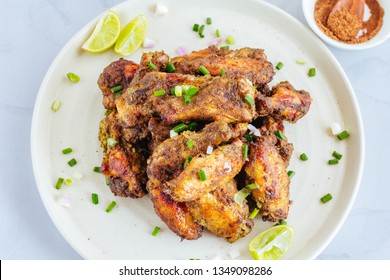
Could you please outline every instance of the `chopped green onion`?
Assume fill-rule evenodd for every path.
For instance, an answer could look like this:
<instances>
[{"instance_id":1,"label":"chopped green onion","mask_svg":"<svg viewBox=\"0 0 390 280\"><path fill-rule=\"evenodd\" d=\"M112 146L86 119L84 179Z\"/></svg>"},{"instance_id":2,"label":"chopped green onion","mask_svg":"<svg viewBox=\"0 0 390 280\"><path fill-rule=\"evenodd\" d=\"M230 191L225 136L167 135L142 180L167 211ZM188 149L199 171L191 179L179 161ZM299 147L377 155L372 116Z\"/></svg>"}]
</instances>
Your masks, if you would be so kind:
<instances>
[{"instance_id":1,"label":"chopped green onion","mask_svg":"<svg viewBox=\"0 0 390 280\"><path fill-rule=\"evenodd\" d=\"M245 138L248 142L252 142L253 140L253 136L249 134L247 134L244 136Z\"/></svg>"},{"instance_id":2,"label":"chopped green onion","mask_svg":"<svg viewBox=\"0 0 390 280\"><path fill-rule=\"evenodd\" d=\"M101 173L100 168L99 166L95 166L93 169L93 171L97 173Z\"/></svg>"},{"instance_id":3,"label":"chopped green onion","mask_svg":"<svg viewBox=\"0 0 390 280\"><path fill-rule=\"evenodd\" d=\"M198 92L198 88L194 86L189 86L189 87L185 92L185 94L191 97L196 95Z\"/></svg>"},{"instance_id":4,"label":"chopped green onion","mask_svg":"<svg viewBox=\"0 0 390 280\"><path fill-rule=\"evenodd\" d=\"M276 136L282 140L286 140L286 136L284 134L281 130L277 130L275 133Z\"/></svg>"},{"instance_id":5,"label":"chopped green onion","mask_svg":"<svg viewBox=\"0 0 390 280\"><path fill-rule=\"evenodd\" d=\"M243 187L245 188L243 188L234 195L234 200L237 204L242 205L243 202L250 193L251 191L250 189Z\"/></svg>"},{"instance_id":6,"label":"chopped green onion","mask_svg":"<svg viewBox=\"0 0 390 280\"><path fill-rule=\"evenodd\" d=\"M283 68L284 64L282 62L278 62L276 66L277 71L278 70L281 70Z\"/></svg>"},{"instance_id":7,"label":"chopped green onion","mask_svg":"<svg viewBox=\"0 0 390 280\"><path fill-rule=\"evenodd\" d=\"M308 159L307 155L304 153L303 152L300 156L300 159L303 161L307 161Z\"/></svg>"},{"instance_id":8,"label":"chopped green onion","mask_svg":"<svg viewBox=\"0 0 390 280\"><path fill-rule=\"evenodd\" d=\"M209 26L210 25L212 24L212 20L209 16L206 20L206 22Z\"/></svg>"},{"instance_id":9,"label":"chopped green onion","mask_svg":"<svg viewBox=\"0 0 390 280\"><path fill-rule=\"evenodd\" d=\"M220 76L222 77L226 74L226 70L225 69L221 69L220 72Z\"/></svg>"},{"instance_id":10,"label":"chopped green onion","mask_svg":"<svg viewBox=\"0 0 390 280\"><path fill-rule=\"evenodd\" d=\"M300 59L296 60L297 65L298 64L302 64L300 65L306 64L306 61L302 59Z\"/></svg>"},{"instance_id":11,"label":"chopped green onion","mask_svg":"<svg viewBox=\"0 0 390 280\"><path fill-rule=\"evenodd\" d=\"M199 24L194 24L193 27L193 29L191 29L195 32L198 32L199 30Z\"/></svg>"},{"instance_id":12,"label":"chopped green onion","mask_svg":"<svg viewBox=\"0 0 390 280\"><path fill-rule=\"evenodd\" d=\"M189 104L191 101L191 100L190 96L186 95L184 97L184 102L185 104Z\"/></svg>"},{"instance_id":13,"label":"chopped green onion","mask_svg":"<svg viewBox=\"0 0 390 280\"><path fill-rule=\"evenodd\" d=\"M54 112L57 112L59 109L61 105L61 102L57 100L56 100L54 101L53 102L51 108Z\"/></svg>"},{"instance_id":14,"label":"chopped green onion","mask_svg":"<svg viewBox=\"0 0 390 280\"><path fill-rule=\"evenodd\" d=\"M157 67L153 62L149 61L147 65L148 65L150 69L155 70L159 69Z\"/></svg>"},{"instance_id":15,"label":"chopped green onion","mask_svg":"<svg viewBox=\"0 0 390 280\"><path fill-rule=\"evenodd\" d=\"M65 148L67 149L63 149L62 152L64 154L68 154L72 152L73 151L72 148Z\"/></svg>"},{"instance_id":16,"label":"chopped green onion","mask_svg":"<svg viewBox=\"0 0 390 280\"><path fill-rule=\"evenodd\" d=\"M221 37L220 32L219 28L218 30L217 28L215 33L216 37Z\"/></svg>"},{"instance_id":17,"label":"chopped green onion","mask_svg":"<svg viewBox=\"0 0 390 280\"><path fill-rule=\"evenodd\" d=\"M157 90L159 91L154 91L153 95L156 96L156 97L165 95L166 91L164 90Z\"/></svg>"},{"instance_id":18,"label":"chopped green onion","mask_svg":"<svg viewBox=\"0 0 390 280\"><path fill-rule=\"evenodd\" d=\"M157 235L160 231L160 227L157 226L153 229L152 236L157 236Z\"/></svg>"},{"instance_id":19,"label":"chopped green onion","mask_svg":"<svg viewBox=\"0 0 390 280\"><path fill-rule=\"evenodd\" d=\"M108 116L106 115L110 114L111 110L109 109L108 108L105 112L105 116Z\"/></svg>"},{"instance_id":20,"label":"chopped green onion","mask_svg":"<svg viewBox=\"0 0 390 280\"><path fill-rule=\"evenodd\" d=\"M322 203L326 203L328 202L333 198L331 194L329 193L327 194L322 197L320 198L322 199L320 199Z\"/></svg>"},{"instance_id":21,"label":"chopped green onion","mask_svg":"<svg viewBox=\"0 0 390 280\"><path fill-rule=\"evenodd\" d=\"M112 201L108 206L106 209L107 214L108 213L111 212L114 207L116 206L116 202L114 201Z\"/></svg>"},{"instance_id":22,"label":"chopped green onion","mask_svg":"<svg viewBox=\"0 0 390 280\"><path fill-rule=\"evenodd\" d=\"M201 169L201 170L198 171L198 175L199 175L201 181L206 181L207 179L207 177L205 171Z\"/></svg>"},{"instance_id":23,"label":"chopped green onion","mask_svg":"<svg viewBox=\"0 0 390 280\"><path fill-rule=\"evenodd\" d=\"M56 189L60 189L64 181L64 179L60 177L60 179L59 177L55 186Z\"/></svg>"},{"instance_id":24,"label":"chopped green onion","mask_svg":"<svg viewBox=\"0 0 390 280\"><path fill-rule=\"evenodd\" d=\"M221 46L220 49L230 50L229 49L231 48L228 46Z\"/></svg>"},{"instance_id":25,"label":"chopped green onion","mask_svg":"<svg viewBox=\"0 0 390 280\"><path fill-rule=\"evenodd\" d=\"M330 165L334 165L339 163L339 160L337 159L332 159L328 161L329 166Z\"/></svg>"},{"instance_id":26,"label":"chopped green onion","mask_svg":"<svg viewBox=\"0 0 390 280\"><path fill-rule=\"evenodd\" d=\"M246 103L247 103L252 106L253 104L254 106L255 102L252 97L248 94L247 94L244 99L245 99Z\"/></svg>"},{"instance_id":27,"label":"chopped green onion","mask_svg":"<svg viewBox=\"0 0 390 280\"><path fill-rule=\"evenodd\" d=\"M202 65L199 67L199 71L204 75L207 75L211 73Z\"/></svg>"},{"instance_id":28,"label":"chopped green onion","mask_svg":"<svg viewBox=\"0 0 390 280\"><path fill-rule=\"evenodd\" d=\"M188 130L192 131L196 131L198 127L198 124L195 122L191 122L187 127Z\"/></svg>"},{"instance_id":29,"label":"chopped green onion","mask_svg":"<svg viewBox=\"0 0 390 280\"><path fill-rule=\"evenodd\" d=\"M112 147L116 145L117 143L117 141L116 140L112 138L108 138L107 141L108 146Z\"/></svg>"},{"instance_id":30,"label":"chopped green onion","mask_svg":"<svg viewBox=\"0 0 390 280\"><path fill-rule=\"evenodd\" d=\"M244 159L247 159L248 157L248 152L249 148L247 144L246 143L243 147L243 155Z\"/></svg>"},{"instance_id":31,"label":"chopped green onion","mask_svg":"<svg viewBox=\"0 0 390 280\"><path fill-rule=\"evenodd\" d=\"M91 196L92 200L92 203L96 205L99 203L98 194L94 193L93 192Z\"/></svg>"},{"instance_id":32,"label":"chopped green onion","mask_svg":"<svg viewBox=\"0 0 390 280\"><path fill-rule=\"evenodd\" d=\"M257 208L256 208L250 213L249 217L250 219L254 219L257 215L259 213L259 209Z\"/></svg>"},{"instance_id":33,"label":"chopped green onion","mask_svg":"<svg viewBox=\"0 0 390 280\"><path fill-rule=\"evenodd\" d=\"M71 81L72 83L76 83L79 82L80 78L79 76L74 73L70 72L66 74L68 75L67 76L70 82Z\"/></svg>"},{"instance_id":34,"label":"chopped green onion","mask_svg":"<svg viewBox=\"0 0 390 280\"><path fill-rule=\"evenodd\" d=\"M189 140L187 140L186 144L188 148L192 148L194 145L195 144L194 141L193 142L190 138Z\"/></svg>"},{"instance_id":35,"label":"chopped green onion","mask_svg":"<svg viewBox=\"0 0 390 280\"><path fill-rule=\"evenodd\" d=\"M174 132L179 133L185 130L187 130L187 126L188 127L186 124L182 123L180 123L180 124L174 127L173 130Z\"/></svg>"},{"instance_id":36,"label":"chopped green onion","mask_svg":"<svg viewBox=\"0 0 390 280\"><path fill-rule=\"evenodd\" d=\"M274 226L285 225L288 223L284 220L279 220L278 222L274 224Z\"/></svg>"},{"instance_id":37,"label":"chopped green onion","mask_svg":"<svg viewBox=\"0 0 390 280\"><path fill-rule=\"evenodd\" d=\"M117 85L119 86L116 86L112 88L111 87L111 92L114 93L115 93L119 92L123 90L123 86L121 85Z\"/></svg>"},{"instance_id":38,"label":"chopped green onion","mask_svg":"<svg viewBox=\"0 0 390 280\"><path fill-rule=\"evenodd\" d=\"M336 151L335 150L332 154L336 159L340 160L342 158L342 154L341 154Z\"/></svg>"},{"instance_id":39,"label":"chopped green onion","mask_svg":"<svg viewBox=\"0 0 390 280\"><path fill-rule=\"evenodd\" d=\"M346 131L344 129L344 131L337 135L337 138L340 140L342 140L349 137L351 135Z\"/></svg>"},{"instance_id":40,"label":"chopped green onion","mask_svg":"<svg viewBox=\"0 0 390 280\"><path fill-rule=\"evenodd\" d=\"M166 72L170 73L174 73L176 70L176 69L173 63L172 62L168 62L166 65Z\"/></svg>"},{"instance_id":41,"label":"chopped green onion","mask_svg":"<svg viewBox=\"0 0 390 280\"><path fill-rule=\"evenodd\" d=\"M291 170L290 169L287 173L287 174L290 179L295 175L295 171Z\"/></svg>"},{"instance_id":42,"label":"chopped green onion","mask_svg":"<svg viewBox=\"0 0 390 280\"><path fill-rule=\"evenodd\" d=\"M109 180L106 178L105 177L105 182L108 187L110 184Z\"/></svg>"},{"instance_id":43,"label":"chopped green onion","mask_svg":"<svg viewBox=\"0 0 390 280\"><path fill-rule=\"evenodd\" d=\"M68 161L68 165L72 167L77 164L77 163L76 159L72 158L72 159Z\"/></svg>"},{"instance_id":44,"label":"chopped green onion","mask_svg":"<svg viewBox=\"0 0 390 280\"><path fill-rule=\"evenodd\" d=\"M66 178L68 179L64 179L66 180L64 181L66 185L70 186L71 184L72 186L73 182L71 178Z\"/></svg>"},{"instance_id":45,"label":"chopped green onion","mask_svg":"<svg viewBox=\"0 0 390 280\"><path fill-rule=\"evenodd\" d=\"M183 89L182 86L178 85L177 85L172 89L174 89L173 94L178 97L181 96L182 96Z\"/></svg>"},{"instance_id":46,"label":"chopped green onion","mask_svg":"<svg viewBox=\"0 0 390 280\"><path fill-rule=\"evenodd\" d=\"M235 43L235 38L231 35L229 35L226 39L226 44L227 42L230 46L231 45Z\"/></svg>"},{"instance_id":47,"label":"chopped green onion","mask_svg":"<svg viewBox=\"0 0 390 280\"><path fill-rule=\"evenodd\" d=\"M308 76L311 77L315 76L316 74L316 68L310 68L308 72Z\"/></svg>"},{"instance_id":48,"label":"chopped green onion","mask_svg":"<svg viewBox=\"0 0 390 280\"><path fill-rule=\"evenodd\" d=\"M192 156L188 156L185 161L183 165L184 168L188 167L187 166L191 161L193 157Z\"/></svg>"},{"instance_id":49,"label":"chopped green onion","mask_svg":"<svg viewBox=\"0 0 390 280\"><path fill-rule=\"evenodd\" d=\"M246 188L250 190L256 189L260 187L259 186L257 183L251 183L253 184L246 185Z\"/></svg>"},{"instance_id":50,"label":"chopped green onion","mask_svg":"<svg viewBox=\"0 0 390 280\"><path fill-rule=\"evenodd\" d=\"M121 95L121 93L119 92L115 94L114 97L116 99L118 99Z\"/></svg>"},{"instance_id":51,"label":"chopped green onion","mask_svg":"<svg viewBox=\"0 0 390 280\"><path fill-rule=\"evenodd\" d=\"M203 34L205 26L203 25L202 24L199 28L198 33L201 38L204 38L204 34Z\"/></svg>"}]
</instances>

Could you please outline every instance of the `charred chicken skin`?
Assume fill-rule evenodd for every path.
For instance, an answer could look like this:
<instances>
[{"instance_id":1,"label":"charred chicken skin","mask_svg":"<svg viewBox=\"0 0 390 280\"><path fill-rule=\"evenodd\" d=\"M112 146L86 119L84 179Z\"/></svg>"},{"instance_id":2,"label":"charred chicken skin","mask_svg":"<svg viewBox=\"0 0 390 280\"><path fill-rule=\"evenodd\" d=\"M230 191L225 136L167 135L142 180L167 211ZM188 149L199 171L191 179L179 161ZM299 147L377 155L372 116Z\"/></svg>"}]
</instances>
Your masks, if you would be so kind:
<instances>
[{"instance_id":1,"label":"charred chicken skin","mask_svg":"<svg viewBox=\"0 0 390 280\"><path fill-rule=\"evenodd\" d=\"M283 120L294 124L308 112L312 101L309 92L295 89L287 80L272 87L268 85L276 72L262 49L244 48L233 51L211 47L182 56L171 58L162 51L143 54L139 64L123 59L113 62L104 69L97 82L103 94L103 105L108 111L100 126L99 138L103 151L101 170L108 180L113 195L140 198L147 194L152 201L155 212L168 227L182 239L194 240L200 238L204 229L232 243L249 234L255 222L249 218L250 205L256 205L263 220L276 221L287 218L290 206L289 189L290 182L286 171L293 149L292 144L275 136L275 131L283 130ZM245 185L253 183L258 186L247 199L255 202L238 204L233 197ZM260 136L247 128L249 124L258 128ZM176 71L167 71L167 63L172 63ZM201 73L199 69L203 65L209 73ZM248 146L249 153L244 152Z\"/></svg>"}]
</instances>

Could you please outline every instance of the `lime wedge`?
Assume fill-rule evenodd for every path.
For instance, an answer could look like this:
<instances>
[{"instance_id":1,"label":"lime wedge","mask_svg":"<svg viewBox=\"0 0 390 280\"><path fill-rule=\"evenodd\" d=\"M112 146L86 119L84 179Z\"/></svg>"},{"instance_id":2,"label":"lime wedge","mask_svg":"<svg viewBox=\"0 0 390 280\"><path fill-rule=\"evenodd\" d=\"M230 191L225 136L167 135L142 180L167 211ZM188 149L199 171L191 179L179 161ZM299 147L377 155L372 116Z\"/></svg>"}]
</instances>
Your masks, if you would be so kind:
<instances>
[{"instance_id":1,"label":"lime wedge","mask_svg":"<svg viewBox=\"0 0 390 280\"><path fill-rule=\"evenodd\" d=\"M123 56L127 56L131 54L137 50L140 46L144 40L146 36L148 25L147 18L143 15L139 15L133 19L124 27L119 36L116 42L114 50L119 54Z\"/></svg>"},{"instance_id":2,"label":"lime wedge","mask_svg":"<svg viewBox=\"0 0 390 280\"><path fill-rule=\"evenodd\" d=\"M279 225L268 229L255 237L249 244L248 248L254 259L259 260L277 260L281 259L289 247L292 239L293 234L293 230L291 226L285 225Z\"/></svg>"},{"instance_id":3,"label":"lime wedge","mask_svg":"<svg viewBox=\"0 0 390 280\"><path fill-rule=\"evenodd\" d=\"M105 51L115 44L119 36L121 29L121 25L119 17L114 11L108 10L99 20L94 30L91 35L87 40L82 46L81 48L86 51L93 53L100 53Z\"/></svg>"}]
</instances>

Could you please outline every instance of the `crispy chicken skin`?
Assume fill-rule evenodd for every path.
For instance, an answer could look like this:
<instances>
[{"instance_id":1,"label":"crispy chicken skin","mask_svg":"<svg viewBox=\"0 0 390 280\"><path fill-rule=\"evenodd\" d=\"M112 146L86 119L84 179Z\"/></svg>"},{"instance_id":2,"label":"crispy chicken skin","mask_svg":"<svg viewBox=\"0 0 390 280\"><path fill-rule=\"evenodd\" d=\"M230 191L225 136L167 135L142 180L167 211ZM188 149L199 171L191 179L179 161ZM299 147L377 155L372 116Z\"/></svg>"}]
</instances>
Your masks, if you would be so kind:
<instances>
[{"instance_id":1,"label":"crispy chicken skin","mask_svg":"<svg viewBox=\"0 0 390 280\"><path fill-rule=\"evenodd\" d=\"M244 76L250 80L254 85L259 86L270 82L275 74L272 63L269 62L263 50L250 48L244 48L237 50L218 49L214 46L210 46L209 48L191 53L187 55L177 57L172 59L178 73L195 74L199 74L199 66L205 66L212 76L220 76L222 69L226 71L227 76L236 78Z\"/></svg>"},{"instance_id":2,"label":"crispy chicken skin","mask_svg":"<svg viewBox=\"0 0 390 280\"><path fill-rule=\"evenodd\" d=\"M247 183L255 183L260 187L253 190L251 194L260 210L260 214L264 220L268 220L274 222L282 219L286 219L288 214L290 202L289 197L289 187L290 181L286 169L286 164L275 145L277 141L275 135L268 135L257 138L250 146L249 159L244 168L247 175Z\"/></svg>"},{"instance_id":3,"label":"crispy chicken skin","mask_svg":"<svg viewBox=\"0 0 390 280\"><path fill-rule=\"evenodd\" d=\"M192 201L187 203L188 208L195 221L200 224L219 237L221 237L232 243L250 233L253 226L253 221L248 218L249 212L249 208L245 201L241 206L234 201L234 196L237 191L237 182L233 179L224 184L223 184L213 191L203 195L198 200Z\"/></svg>"},{"instance_id":4,"label":"crispy chicken skin","mask_svg":"<svg viewBox=\"0 0 390 280\"><path fill-rule=\"evenodd\" d=\"M243 142L237 138L230 144L220 146L209 155L199 156L193 158L182 172L175 178L167 182L162 186L165 192L169 194L177 201L189 201L198 199L203 195L214 190L219 186L225 184L235 177L239 172L244 164L243 151ZM201 180L199 173L200 169L204 171L207 177L207 180Z\"/></svg>"},{"instance_id":5,"label":"crispy chicken skin","mask_svg":"<svg viewBox=\"0 0 390 280\"><path fill-rule=\"evenodd\" d=\"M256 105L257 111L260 116L272 116L281 120L287 121L291 123L295 123L307 113L310 107L312 100L309 93L303 90L296 90L289 82L285 81L278 84L273 87L271 92L271 96L257 95Z\"/></svg>"}]
</instances>

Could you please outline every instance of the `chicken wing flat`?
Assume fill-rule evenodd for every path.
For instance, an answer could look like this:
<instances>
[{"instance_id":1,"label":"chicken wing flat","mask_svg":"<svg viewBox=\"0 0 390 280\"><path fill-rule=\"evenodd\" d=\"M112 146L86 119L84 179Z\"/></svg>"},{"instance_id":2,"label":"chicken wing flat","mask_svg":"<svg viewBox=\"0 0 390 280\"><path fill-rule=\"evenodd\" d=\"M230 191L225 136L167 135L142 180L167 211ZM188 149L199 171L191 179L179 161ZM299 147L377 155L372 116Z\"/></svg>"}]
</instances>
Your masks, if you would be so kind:
<instances>
[{"instance_id":1,"label":"chicken wing flat","mask_svg":"<svg viewBox=\"0 0 390 280\"><path fill-rule=\"evenodd\" d=\"M257 138L250 146L249 159L244 168L247 175L248 183L255 183L260 187L253 190L251 194L260 210L260 213L264 220L275 221L287 218L290 203L289 196L289 187L290 181L286 169L286 164L275 145L276 143L276 138L272 135L268 135Z\"/></svg>"},{"instance_id":2,"label":"chicken wing flat","mask_svg":"<svg viewBox=\"0 0 390 280\"><path fill-rule=\"evenodd\" d=\"M312 100L309 93L303 90L296 90L289 82L285 81L278 84L273 87L271 92L271 96L257 95L257 100L256 105L258 114L261 116L272 116L281 120L287 121L291 123L295 123L307 113L310 107Z\"/></svg>"},{"instance_id":3,"label":"chicken wing flat","mask_svg":"<svg viewBox=\"0 0 390 280\"><path fill-rule=\"evenodd\" d=\"M213 191L201 196L198 200L192 201L187 203L188 208L195 221L200 224L219 237L221 237L232 243L250 233L253 226L253 221L248 218L249 212L248 204L244 203L241 206L234 201L234 196L237 191L237 185L235 180L230 180Z\"/></svg>"},{"instance_id":4,"label":"chicken wing flat","mask_svg":"<svg viewBox=\"0 0 390 280\"><path fill-rule=\"evenodd\" d=\"M194 157L177 177L167 182L163 185L164 191L169 194L177 201L189 201L198 199L203 195L230 181L232 179L237 175L243 166L245 160L243 156L243 142L237 138L230 144L220 146L212 152L212 154ZM204 172L206 178L202 178L200 172Z\"/></svg>"},{"instance_id":5,"label":"chicken wing flat","mask_svg":"<svg viewBox=\"0 0 390 280\"><path fill-rule=\"evenodd\" d=\"M204 66L209 71L212 76L221 76L221 70L226 71L226 75L232 77L240 77L244 76L251 81L254 85L258 86L269 83L275 74L272 63L268 61L263 49L244 48L237 50L233 50L219 49L214 46L210 46L209 48L194 52L190 54L173 58L172 61L179 73L194 74L192 75L199 74L199 67Z\"/></svg>"}]
</instances>

